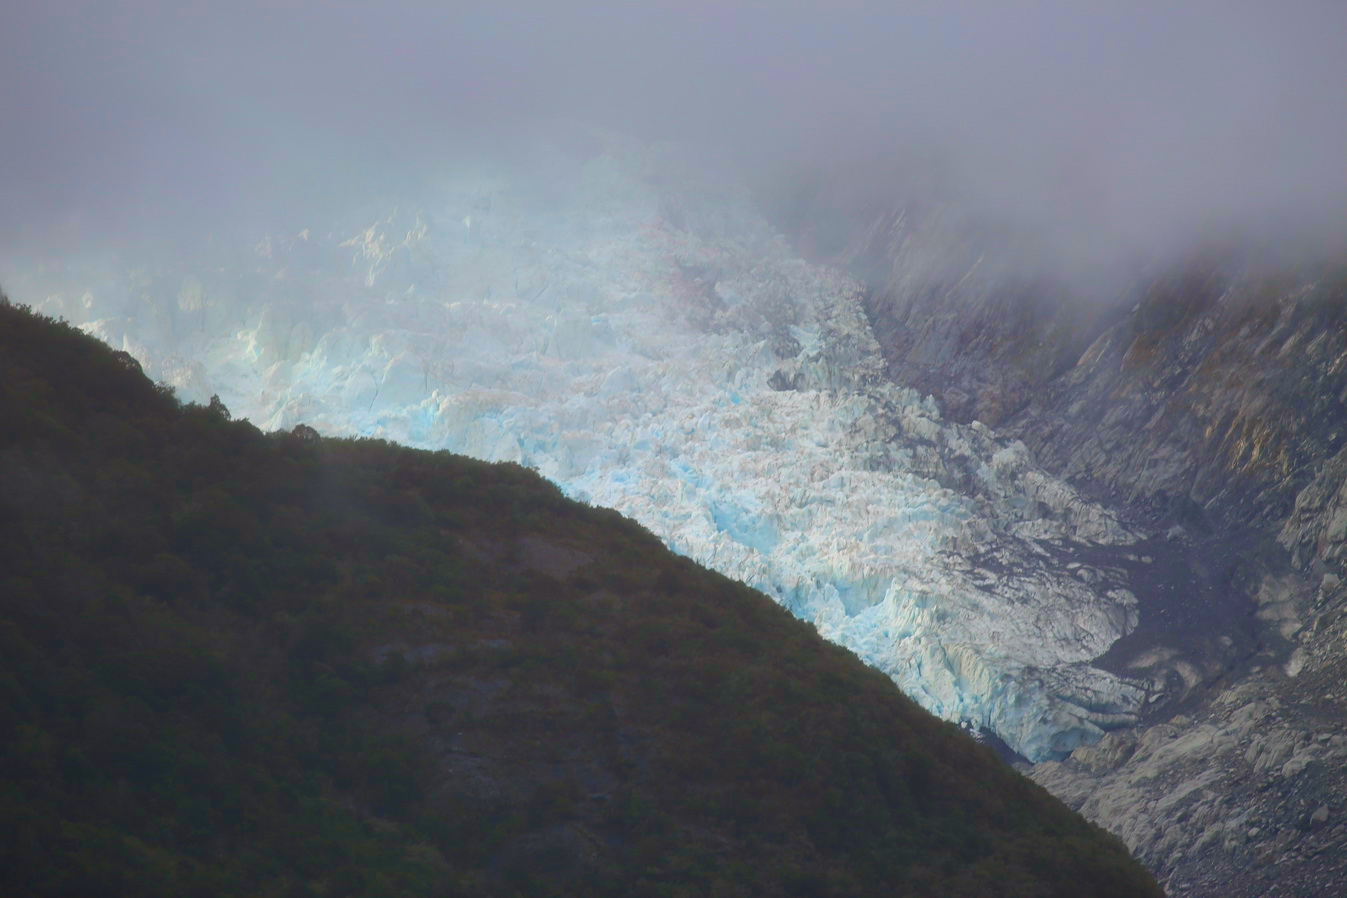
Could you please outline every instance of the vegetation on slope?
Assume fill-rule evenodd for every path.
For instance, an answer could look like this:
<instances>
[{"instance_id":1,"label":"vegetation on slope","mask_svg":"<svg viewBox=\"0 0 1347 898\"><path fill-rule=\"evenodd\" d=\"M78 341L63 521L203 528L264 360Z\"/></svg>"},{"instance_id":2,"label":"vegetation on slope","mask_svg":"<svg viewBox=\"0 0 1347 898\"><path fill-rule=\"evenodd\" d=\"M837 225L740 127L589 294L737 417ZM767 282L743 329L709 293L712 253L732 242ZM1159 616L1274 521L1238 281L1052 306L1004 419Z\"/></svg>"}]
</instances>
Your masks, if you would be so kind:
<instances>
[{"instance_id":1,"label":"vegetation on slope","mask_svg":"<svg viewBox=\"0 0 1347 898\"><path fill-rule=\"evenodd\" d=\"M13 895L1046 895L1160 895L1152 880L1119 845L953 728L923 713L887 680L758 593L670 553L653 536L616 513L571 502L531 471L365 440L319 440L311 433L265 435L219 406L182 406L143 376L134 361L67 326L0 302L0 827L0 867Z\"/></svg>"}]
</instances>

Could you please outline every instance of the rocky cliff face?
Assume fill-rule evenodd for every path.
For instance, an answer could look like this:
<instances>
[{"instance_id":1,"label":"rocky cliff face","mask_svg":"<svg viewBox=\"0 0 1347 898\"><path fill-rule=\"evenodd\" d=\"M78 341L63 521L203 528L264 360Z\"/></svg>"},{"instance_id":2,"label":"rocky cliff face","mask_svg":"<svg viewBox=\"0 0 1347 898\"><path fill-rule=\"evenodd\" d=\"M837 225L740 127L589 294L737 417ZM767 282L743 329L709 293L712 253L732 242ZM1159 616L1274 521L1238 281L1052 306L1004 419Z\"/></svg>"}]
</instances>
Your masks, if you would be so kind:
<instances>
[{"instance_id":1,"label":"rocky cliff face","mask_svg":"<svg viewBox=\"0 0 1347 898\"><path fill-rule=\"evenodd\" d=\"M1093 301L988 262L1006 255L974 250L937 219L891 215L854 234L844 261L871 277L866 306L893 380L930 387L950 418L984 420L1021 439L1037 462L1138 529L1148 564L1130 567L1127 585L1139 598L1141 625L1094 663L1120 671L1149 674L1152 688L1140 725L1031 770L1031 775L1092 818L1113 829L1179 893L1216 895L1330 894L1347 884L1344 762L1347 758L1343 565L1347 517L1347 279L1326 268L1270 273L1224 259L1202 259ZM914 274L913 252L944 231L945 265Z\"/></svg>"},{"instance_id":2,"label":"rocky cliff face","mask_svg":"<svg viewBox=\"0 0 1347 898\"><path fill-rule=\"evenodd\" d=\"M1285 279L1209 274L1158 281L1122 321L1104 331L1074 367L1050 384L1008 425L1037 449L1037 458L1089 491L1142 511L1170 540L1247 547L1226 590L1253 598L1256 652L1211 680L1188 713L1142 733L1134 756L1116 763L1046 765L1035 777L1105 818L1158 870L1171 871L1176 881L1233 894L1266 894L1276 884L1292 894L1327 894L1347 881L1342 859L1347 705L1341 686L1347 653L1342 636L1343 441L1347 434L1347 338L1344 283L1331 275Z\"/></svg>"}]
</instances>

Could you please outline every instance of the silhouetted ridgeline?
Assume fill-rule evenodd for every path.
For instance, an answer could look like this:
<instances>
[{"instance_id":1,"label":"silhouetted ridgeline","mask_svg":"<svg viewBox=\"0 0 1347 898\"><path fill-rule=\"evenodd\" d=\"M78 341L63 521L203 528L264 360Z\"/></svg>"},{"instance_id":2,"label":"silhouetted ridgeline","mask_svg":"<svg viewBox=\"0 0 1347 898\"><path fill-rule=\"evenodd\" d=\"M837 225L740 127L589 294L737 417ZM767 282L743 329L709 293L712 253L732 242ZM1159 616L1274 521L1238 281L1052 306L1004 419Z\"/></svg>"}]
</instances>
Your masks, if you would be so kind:
<instances>
[{"instance_id":1,"label":"silhouetted ridgeline","mask_svg":"<svg viewBox=\"0 0 1347 898\"><path fill-rule=\"evenodd\" d=\"M529 470L363 440L316 440L312 434L264 434L219 406L184 406L144 377L134 361L67 326L0 303L0 822L0 867L13 895L850 895L1159 896L1152 878L1111 838L901 695L890 682L756 592L670 553L648 532L613 512L573 503Z\"/></svg>"}]
</instances>

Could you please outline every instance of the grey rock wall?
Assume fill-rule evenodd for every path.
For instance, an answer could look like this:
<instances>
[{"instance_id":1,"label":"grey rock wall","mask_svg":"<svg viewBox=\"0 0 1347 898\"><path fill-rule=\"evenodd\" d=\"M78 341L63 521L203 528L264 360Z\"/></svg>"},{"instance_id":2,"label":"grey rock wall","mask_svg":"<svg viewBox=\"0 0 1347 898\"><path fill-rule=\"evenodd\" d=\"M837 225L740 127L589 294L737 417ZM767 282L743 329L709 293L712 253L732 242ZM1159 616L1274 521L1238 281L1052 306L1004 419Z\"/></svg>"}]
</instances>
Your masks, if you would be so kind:
<instances>
[{"instance_id":1,"label":"grey rock wall","mask_svg":"<svg viewBox=\"0 0 1347 898\"><path fill-rule=\"evenodd\" d=\"M1135 727L1116 730L1068 758L1024 768L1031 777L1121 837L1165 881L1172 895L1347 895L1347 570L1347 275L1326 267L1270 270L1216 254L1092 295L1010 264L1016 248L982 240L950 214L862 212L833 258L868 280L866 307L893 381L932 392L948 419L982 421L1021 439L1034 460L1147 536L1136 548L1147 564L1120 561L1128 588L1138 595L1141 625L1094 663L1172 685Z\"/></svg>"}]
</instances>

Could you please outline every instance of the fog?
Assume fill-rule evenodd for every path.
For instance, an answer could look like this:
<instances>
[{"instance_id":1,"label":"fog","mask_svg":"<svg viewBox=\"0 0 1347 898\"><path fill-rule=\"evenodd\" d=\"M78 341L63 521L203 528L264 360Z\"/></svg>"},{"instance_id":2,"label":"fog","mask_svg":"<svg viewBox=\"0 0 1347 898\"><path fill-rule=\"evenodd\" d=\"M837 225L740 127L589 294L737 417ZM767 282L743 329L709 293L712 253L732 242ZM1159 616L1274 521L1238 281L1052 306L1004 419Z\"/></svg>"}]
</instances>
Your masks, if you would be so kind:
<instances>
[{"instance_id":1,"label":"fog","mask_svg":"<svg viewBox=\"0 0 1347 898\"><path fill-rule=\"evenodd\" d=\"M1151 250L1233 232L1336 243L1347 220L1347 6L1340 2L1132 2L756 3L484 2L476 4L130 2L9 3L0 19L0 246L58 252L118 241L205 232L240 222L303 222L357 195L410 189L462 159L509 152L543 118L576 119L646 138L696 142L768 185L799 171L865 171L876 196L903 195L906 179L927 180L993 220L1047 234L1069 251Z\"/></svg>"}]
</instances>

